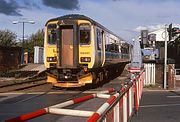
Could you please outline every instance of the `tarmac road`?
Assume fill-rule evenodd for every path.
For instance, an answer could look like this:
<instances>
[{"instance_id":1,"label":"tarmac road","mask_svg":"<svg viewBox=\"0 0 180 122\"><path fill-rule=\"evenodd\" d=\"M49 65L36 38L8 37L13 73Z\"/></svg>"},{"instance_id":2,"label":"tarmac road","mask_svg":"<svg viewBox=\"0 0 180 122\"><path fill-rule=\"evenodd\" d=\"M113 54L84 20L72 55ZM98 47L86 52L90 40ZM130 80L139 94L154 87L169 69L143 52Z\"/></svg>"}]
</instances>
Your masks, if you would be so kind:
<instances>
[{"instance_id":1,"label":"tarmac road","mask_svg":"<svg viewBox=\"0 0 180 122\"><path fill-rule=\"evenodd\" d=\"M121 82L125 81L126 77L119 77L100 87L93 89L91 89L82 93L82 91L74 90L76 91L70 90L65 91L61 90L52 90L46 94L44 92L48 91L49 90L51 86L46 85L42 86L38 86L38 87L21 91L15 92L4 93L0 93L0 121L1 121L15 117L20 115L23 114L34 111L38 109L46 107L72 99L74 99L71 97L76 97L83 96L88 94L97 93L95 92L106 90L113 87L120 91ZM68 122L74 121L73 122L85 121L87 118L80 119L78 118L64 116L47 114L42 116L35 119L30 120L27 122L57 122L61 121ZM92 99L94 100L89 100L89 101L82 104L79 104L71 107L74 109L78 109L95 111L96 110L106 101L106 99L102 99L98 100L96 99Z\"/></svg>"},{"instance_id":2,"label":"tarmac road","mask_svg":"<svg viewBox=\"0 0 180 122\"><path fill-rule=\"evenodd\" d=\"M140 106L138 114L132 117L131 122L180 122L180 91L159 90L158 90L144 90L143 93L142 100L141 98Z\"/></svg>"}]
</instances>

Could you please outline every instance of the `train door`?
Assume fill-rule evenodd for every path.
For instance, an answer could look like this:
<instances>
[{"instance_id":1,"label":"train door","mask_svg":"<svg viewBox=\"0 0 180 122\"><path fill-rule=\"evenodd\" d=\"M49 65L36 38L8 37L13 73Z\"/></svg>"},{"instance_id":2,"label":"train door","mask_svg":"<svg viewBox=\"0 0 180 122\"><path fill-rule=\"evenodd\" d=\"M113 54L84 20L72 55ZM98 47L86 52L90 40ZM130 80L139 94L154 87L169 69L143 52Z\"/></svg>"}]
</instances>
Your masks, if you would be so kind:
<instances>
[{"instance_id":1,"label":"train door","mask_svg":"<svg viewBox=\"0 0 180 122\"><path fill-rule=\"evenodd\" d=\"M104 63L105 57L104 53L105 55L105 48L104 35L104 31L101 30L97 28L96 33L97 31L97 48L98 52L97 50L98 54L98 60L99 58L98 64L102 66Z\"/></svg>"},{"instance_id":2,"label":"train door","mask_svg":"<svg viewBox=\"0 0 180 122\"><path fill-rule=\"evenodd\" d=\"M101 56L102 66L104 65L105 61L105 41L106 43L105 38L105 34L103 30L102 30L101 34L102 32L102 52Z\"/></svg>"},{"instance_id":3,"label":"train door","mask_svg":"<svg viewBox=\"0 0 180 122\"><path fill-rule=\"evenodd\" d=\"M61 50L59 58L60 58L60 66L63 67L72 67L74 66L74 62L73 47L73 32L74 34L73 29L73 25L62 25L64 26L60 26L60 46Z\"/></svg>"},{"instance_id":4,"label":"train door","mask_svg":"<svg viewBox=\"0 0 180 122\"><path fill-rule=\"evenodd\" d=\"M97 54L98 52L97 57L98 61L98 65L101 65L103 63L101 62L102 56L101 51L102 53L101 49L102 51L102 39L101 32L99 28L96 29L97 41Z\"/></svg>"}]
</instances>

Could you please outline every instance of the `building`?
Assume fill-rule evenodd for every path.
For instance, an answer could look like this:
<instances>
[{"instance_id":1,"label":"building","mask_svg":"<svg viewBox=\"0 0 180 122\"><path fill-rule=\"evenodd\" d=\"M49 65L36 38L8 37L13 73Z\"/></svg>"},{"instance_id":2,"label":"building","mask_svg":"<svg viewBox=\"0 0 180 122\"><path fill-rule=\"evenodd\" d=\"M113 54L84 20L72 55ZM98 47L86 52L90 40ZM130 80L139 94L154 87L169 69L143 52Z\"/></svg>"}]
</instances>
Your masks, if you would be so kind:
<instances>
[{"instance_id":1,"label":"building","mask_svg":"<svg viewBox=\"0 0 180 122\"><path fill-rule=\"evenodd\" d=\"M18 68L18 67L21 63L21 59L22 49L21 47L8 47L0 46L0 71L5 70L13 69Z\"/></svg>"}]
</instances>

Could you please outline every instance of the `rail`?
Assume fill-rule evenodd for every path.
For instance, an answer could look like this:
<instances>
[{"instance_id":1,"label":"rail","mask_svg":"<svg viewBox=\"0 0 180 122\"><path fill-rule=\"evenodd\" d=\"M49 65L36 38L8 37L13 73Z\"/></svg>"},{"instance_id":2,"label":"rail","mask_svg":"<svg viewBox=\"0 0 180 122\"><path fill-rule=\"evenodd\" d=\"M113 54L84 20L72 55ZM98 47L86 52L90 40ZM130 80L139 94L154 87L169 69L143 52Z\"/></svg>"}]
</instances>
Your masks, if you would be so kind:
<instances>
[{"instance_id":1,"label":"rail","mask_svg":"<svg viewBox=\"0 0 180 122\"><path fill-rule=\"evenodd\" d=\"M23 122L43 115L48 114L53 114L66 115L73 116L88 117L87 122L93 122L100 121L107 122L105 121L118 122L127 122L128 120L133 114L138 112L139 104L141 98L143 85L144 77L145 73L143 69L139 74L135 76L120 89L116 91L114 88L99 92L99 93L88 95L70 100L65 102L40 109L33 112L21 115L17 117L6 120L4 121L7 122ZM105 98L108 100L96 111L90 111L78 110L66 109L65 107L82 102L84 102L94 98Z\"/></svg>"},{"instance_id":2,"label":"rail","mask_svg":"<svg viewBox=\"0 0 180 122\"><path fill-rule=\"evenodd\" d=\"M41 78L35 79L21 80L14 80L13 82L13 80L1 85L0 86L0 93L9 92L11 91L22 90L29 88L30 88L42 85L49 84L44 80L47 78L42 77Z\"/></svg>"}]
</instances>

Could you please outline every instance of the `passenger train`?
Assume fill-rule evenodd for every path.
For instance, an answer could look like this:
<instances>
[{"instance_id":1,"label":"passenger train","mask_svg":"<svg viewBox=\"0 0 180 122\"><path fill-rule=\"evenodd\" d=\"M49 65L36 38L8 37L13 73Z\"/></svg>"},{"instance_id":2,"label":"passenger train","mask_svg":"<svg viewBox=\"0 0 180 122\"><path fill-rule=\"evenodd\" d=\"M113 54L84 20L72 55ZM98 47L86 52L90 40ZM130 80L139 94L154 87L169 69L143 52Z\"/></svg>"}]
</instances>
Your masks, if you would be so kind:
<instances>
[{"instance_id":1,"label":"passenger train","mask_svg":"<svg viewBox=\"0 0 180 122\"><path fill-rule=\"evenodd\" d=\"M130 62L131 56L132 45L123 39L116 35L100 24L90 18L86 16L82 15L72 14L74 15L67 15L51 19L45 24L45 38L44 42L45 54L45 58L44 63L47 70L48 77L47 81L52 83L56 86L63 87L80 87L86 85L86 84L95 85L101 82L107 78L115 73L119 73L120 74L123 70L126 64Z\"/></svg>"}]
</instances>

